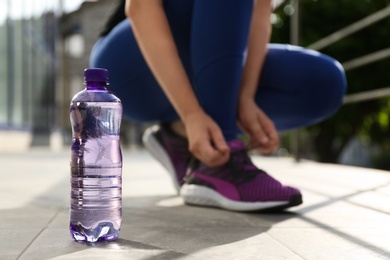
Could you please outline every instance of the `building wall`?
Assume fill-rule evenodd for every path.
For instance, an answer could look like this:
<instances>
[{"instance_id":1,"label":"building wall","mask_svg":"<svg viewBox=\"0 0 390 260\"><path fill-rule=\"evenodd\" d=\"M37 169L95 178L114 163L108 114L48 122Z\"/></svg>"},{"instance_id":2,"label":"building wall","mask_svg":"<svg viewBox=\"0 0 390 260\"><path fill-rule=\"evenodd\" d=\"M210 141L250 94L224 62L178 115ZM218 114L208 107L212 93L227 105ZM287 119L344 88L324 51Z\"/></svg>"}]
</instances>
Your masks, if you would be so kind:
<instances>
[{"instance_id":1,"label":"building wall","mask_svg":"<svg viewBox=\"0 0 390 260\"><path fill-rule=\"evenodd\" d=\"M94 44L98 39L98 35L109 15L110 15L118 0L101 0L97 2L86 2L75 12L67 15L63 18L61 26L65 44L66 53L65 72L64 76L68 78L69 81L70 97L78 91L83 90L83 70L88 67L89 54Z\"/></svg>"},{"instance_id":2,"label":"building wall","mask_svg":"<svg viewBox=\"0 0 390 260\"><path fill-rule=\"evenodd\" d=\"M69 138L71 137L68 111L69 107L69 102L76 93L84 89L83 80L83 70L89 66L89 54L94 44L98 39L98 35L107 19L118 2L118 0L102 0L95 2L84 2L78 10L63 17L61 21L61 33L63 41L62 44L63 49L62 64L63 69L61 76L61 93L59 102L61 105L61 116L60 125L63 130L66 145L70 142Z\"/></svg>"}]
</instances>

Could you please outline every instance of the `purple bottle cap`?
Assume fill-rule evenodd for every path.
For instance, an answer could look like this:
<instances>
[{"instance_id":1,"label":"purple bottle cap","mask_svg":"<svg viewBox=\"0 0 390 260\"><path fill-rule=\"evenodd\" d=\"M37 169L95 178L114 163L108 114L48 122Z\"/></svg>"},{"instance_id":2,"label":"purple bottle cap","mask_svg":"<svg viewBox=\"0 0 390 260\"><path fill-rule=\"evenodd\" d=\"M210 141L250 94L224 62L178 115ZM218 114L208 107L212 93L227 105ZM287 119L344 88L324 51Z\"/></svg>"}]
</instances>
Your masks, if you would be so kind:
<instances>
[{"instance_id":1,"label":"purple bottle cap","mask_svg":"<svg viewBox=\"0 0 390 260\"><path fill-rule=\"evenodd\" d=\"M107 82L109 81L108 70L103 68L88 68L84 70L84 81L87 82Z\"/></svg>"}]
</instances>

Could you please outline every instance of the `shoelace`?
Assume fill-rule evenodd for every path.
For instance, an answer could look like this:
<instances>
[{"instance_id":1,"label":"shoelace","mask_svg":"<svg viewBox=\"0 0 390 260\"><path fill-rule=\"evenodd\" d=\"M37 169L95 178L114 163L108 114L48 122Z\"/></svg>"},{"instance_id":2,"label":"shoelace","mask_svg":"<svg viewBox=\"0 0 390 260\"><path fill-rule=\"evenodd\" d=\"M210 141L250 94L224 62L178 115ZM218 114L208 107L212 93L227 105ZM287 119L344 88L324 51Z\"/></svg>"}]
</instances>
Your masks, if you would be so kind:
<instances>
[{"instance_id":1,"label":"shoelace","mask_svg":"<svg viewBox=\"0 0 390 260\"><path fill-rule=\"evenodd\" d=\"M231 156L226 166L230 169L231 173L230 179L237 184L248 182L254 179L259 173L263 173L263 171L259 169L254 165L249 156L248 153L252 148L245 147L231 152Z\"/></svg>"},{"instance_id":2,"label":"shoelace","mask_svg":"<svg viewBox=\"0 0 390 260\"><path fill-rule=\"evenodd\" d=\"M221 178L226 179L238 185L242 183L248 182L252 180L259 174L264 173L264 172L256 167L252 162L248 154L248 152L251 150L246 147L235 150L231 152L231 155L229 160L224 166L216 168L205 168L204 174L210 175ZM194 157L192 157L188 165L189 169L195 170L199 168L201 164L199 160ZM189 180L191 177L191 171L185 175L185 180Z\"/></svg>"}]
</instances>

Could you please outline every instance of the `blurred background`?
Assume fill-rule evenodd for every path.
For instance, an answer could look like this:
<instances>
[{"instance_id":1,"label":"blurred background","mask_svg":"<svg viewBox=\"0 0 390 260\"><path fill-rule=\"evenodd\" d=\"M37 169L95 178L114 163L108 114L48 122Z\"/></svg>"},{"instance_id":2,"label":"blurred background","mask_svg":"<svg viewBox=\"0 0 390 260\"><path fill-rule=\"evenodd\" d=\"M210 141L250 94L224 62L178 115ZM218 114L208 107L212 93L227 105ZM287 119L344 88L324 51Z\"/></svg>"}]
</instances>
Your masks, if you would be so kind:
<instances>
[{"instance_id":1,"label":"blurred background","mask_svg":"<svg viewBox=\"0 0 390 260\"><path fill-rule=\"evenodd\" d=\"M296 44L320 51L333 57L341 62L346 71L349 88L342 107L333 117L321 123L311 127L281 134L282 144L275 156L293 156L297 160L308 159L321 162L345 164L390 170L390 136L389 131L390 117L390 0L340 0L336 1L320 0L276 0L274 13L271 19L273 26L272 42ZM73 95L83 89L83 70L88 67L89 53L106 20L117 4L119 0L99 0L93 1L71 0L0 0L0 152L4 153L29 151L36 148L59 150L67 149L70 145L71 134L69 119L69 104ZM121 136L123 150L143 147L139 139L146 126L124 119Z\"/></svg>"}]
</instances>

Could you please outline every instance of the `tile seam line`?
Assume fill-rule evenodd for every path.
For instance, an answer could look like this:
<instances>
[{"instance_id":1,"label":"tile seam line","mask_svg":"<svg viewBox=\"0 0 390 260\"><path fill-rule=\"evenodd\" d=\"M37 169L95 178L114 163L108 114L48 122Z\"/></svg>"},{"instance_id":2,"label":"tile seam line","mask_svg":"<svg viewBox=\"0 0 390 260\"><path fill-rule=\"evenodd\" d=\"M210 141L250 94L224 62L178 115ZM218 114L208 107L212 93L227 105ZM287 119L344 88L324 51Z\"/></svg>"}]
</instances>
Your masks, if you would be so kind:
<instances>
[{"instance_id":1,"label":"tile seam line","mask_svg":"<svg viewBox=\"0 0 390 260\"><path fill-rule=\"evenodd\" d=\"M17 257L16 260L19 260L26 252L30 247L36 240L48 227L54 220L58 215L60 213L61 209L58 209L56 213L53 216L47 223L38 233L27 245Z\"/></svg>"},{"instance_id":2,"label":"tile seam line","mask_svg":"<svg viewBox=\"0 0 390 260\"><path fill-rule=\"evenodd\" d=\"M283 244L278 240L267 232L266 233L267 237L268 236L277 243L288 250L289 251L293 253L294 255L303 260L306 258L304 258L294 251Z\"/></svg>"}]
</instances>

